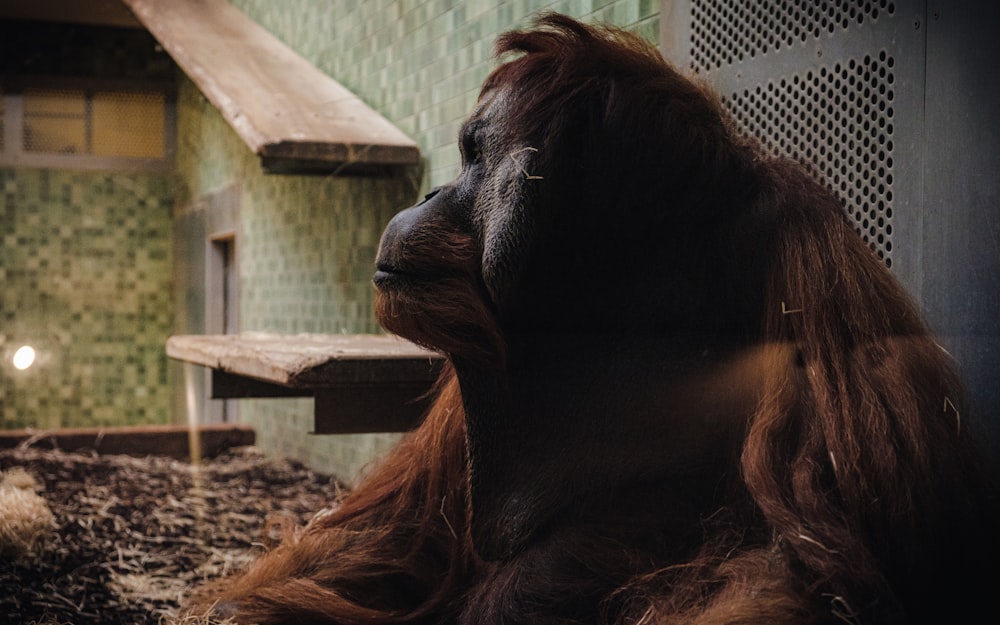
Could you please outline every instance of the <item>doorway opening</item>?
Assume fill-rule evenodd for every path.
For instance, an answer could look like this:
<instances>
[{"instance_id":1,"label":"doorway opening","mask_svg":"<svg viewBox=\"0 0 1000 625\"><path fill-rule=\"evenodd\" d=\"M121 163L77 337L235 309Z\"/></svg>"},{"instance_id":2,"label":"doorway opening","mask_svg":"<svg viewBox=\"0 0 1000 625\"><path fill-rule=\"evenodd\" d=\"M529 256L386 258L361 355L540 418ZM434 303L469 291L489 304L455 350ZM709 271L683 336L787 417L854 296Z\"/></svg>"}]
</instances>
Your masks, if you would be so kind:
<instances>
[{"instance_id":1,"label":"doorway opening","mask_svg":"<svg viewBox=\"0 0 1000 625\"><path fill-rule=\"evenodd\" d=\"M205 294L206 310L205 324L207 334L234 334L239 332L239 277L236 259L237 249L235 232L225 232L210 235L206 252L206 284ZM238 402L232 399L222 400L207 399L205 409L205 423L234 423L238 421Z\"/></svg>"}]
</instances>

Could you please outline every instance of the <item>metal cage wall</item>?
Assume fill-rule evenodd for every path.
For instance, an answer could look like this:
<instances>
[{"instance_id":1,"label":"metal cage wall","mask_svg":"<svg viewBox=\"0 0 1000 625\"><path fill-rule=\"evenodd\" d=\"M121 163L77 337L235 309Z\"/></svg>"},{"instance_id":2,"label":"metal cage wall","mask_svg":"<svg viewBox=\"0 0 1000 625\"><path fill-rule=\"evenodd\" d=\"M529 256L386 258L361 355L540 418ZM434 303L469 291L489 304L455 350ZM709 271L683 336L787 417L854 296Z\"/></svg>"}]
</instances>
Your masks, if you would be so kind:
<instances>
[{"instance_id":1,"label":"metal cage wall","mask_svg":"<svg viewBox=\"0 0 1000 625\"><path fill-rule=\"evenodd\" d=\"M917 165L915 152L905 148L920 140L913 132L920 126L921 92L913 86L923 83L923 65L912 61L923 55L923 37L895 1L759 0L692 0L676 3L689 18L681 38L685 45L670 56L710 81L721 92L724 102L743 129L761 139L772 152L804 162L818 178L837 193L860 234L887 265L904 274L907 269L907 246L900 247L894 239L906 240L917 224L910 223L908 207L917 192L914 179L895 176L895 169L912 170Z\"/></svg>"},{"instance_id":2,"label":"metal cage wall","mask_svg":"<svg viewBox=\"0 0 1000 625\"><path fill-rule=\"evenodd\" d=\"M959 0L663 0L660 37L663 56L714 85L741 128L756 137L773 153L796 158L837 194L856 229L919 302L947 349L955 356L970 391L977 418L989 434L1000 466L1000 273L1000 82L992 78L992 65L1000 55L1000 4Z\"/></svg>"}]
</instances>

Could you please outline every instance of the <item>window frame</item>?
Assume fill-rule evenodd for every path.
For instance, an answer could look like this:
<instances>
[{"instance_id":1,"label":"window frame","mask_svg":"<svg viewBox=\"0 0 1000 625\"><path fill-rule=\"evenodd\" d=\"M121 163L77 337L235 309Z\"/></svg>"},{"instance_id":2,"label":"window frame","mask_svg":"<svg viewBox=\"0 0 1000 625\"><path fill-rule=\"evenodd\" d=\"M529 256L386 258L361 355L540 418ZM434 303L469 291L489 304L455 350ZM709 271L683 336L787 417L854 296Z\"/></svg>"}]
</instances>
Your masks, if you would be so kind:
<instances>
[{"instance_id":1,"label":"window frame","mask_svg":"<svg viewBox=\"0 0 1000 625\"><path fill-rule=\"evenodd\" d=\"M124 79L20 76L0 78L0 97L3 101L2 114L3 139L0 143L0 167L23 167L101 171L128 171L167 172L173 169L177 141L176 90L172 82ZM110 92L153 93L164 96L164 156L160 158L145 158L83 154L67 154L24 151L24 91L34 89L84 91L89 102L94 93Z\"/></svg>"}]
</instances>

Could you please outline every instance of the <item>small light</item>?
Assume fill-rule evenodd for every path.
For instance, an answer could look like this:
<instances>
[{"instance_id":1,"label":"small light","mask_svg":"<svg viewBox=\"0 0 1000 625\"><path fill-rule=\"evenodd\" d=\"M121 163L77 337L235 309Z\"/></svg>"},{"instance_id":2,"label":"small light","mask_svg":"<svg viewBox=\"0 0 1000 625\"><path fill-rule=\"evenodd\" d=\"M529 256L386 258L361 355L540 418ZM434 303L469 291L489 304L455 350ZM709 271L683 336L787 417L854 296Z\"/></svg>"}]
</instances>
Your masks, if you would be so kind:
<instances>
[{"instance_id":1,"label":"small light","mask_svg":"<svg viewBox=\"0 0 1000 625\"><path fill-rule=\"evenodd\" d=\"M36 353L33 347L26 345L19 348L15 353L12 360L15 368L19 370L24 370L30 367L35 362Z\"/></svg>"}]
</instances>

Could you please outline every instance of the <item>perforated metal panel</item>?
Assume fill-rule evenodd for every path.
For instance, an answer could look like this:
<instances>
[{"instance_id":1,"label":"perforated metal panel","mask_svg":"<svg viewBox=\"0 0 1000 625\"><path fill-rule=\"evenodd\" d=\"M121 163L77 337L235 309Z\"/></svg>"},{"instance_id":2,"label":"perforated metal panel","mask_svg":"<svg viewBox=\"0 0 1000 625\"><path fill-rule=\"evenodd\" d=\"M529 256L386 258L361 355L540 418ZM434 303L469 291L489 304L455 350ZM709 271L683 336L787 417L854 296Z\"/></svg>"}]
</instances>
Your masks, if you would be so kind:
<instances>
[{"instance_id":1,"label":"perforated metal panel","mask_svg":"<svg viewBox=\"0 0 1000 625\"><path fill-rule=\"evenodd\" d=\"M856 229L885 264L904 274L917 263L906 263L908 252L899 233L919 229L919 218L909 220L904 213L920 180L899 178L896 168L915 155L907 154L908 147L919 142L912 129L920 129L923 40L919 17L908 17L913 2L849 0L684 0L665 12L665 55L701 75L717 88L742 129L758 138L772 153L797 159L837 194Z\"/></svg>"},{"instance_id":2,"label":"perforated metal panel","mask_svg":"<svg viewBox=\"0 0 1000 625\"><path fill-rule=\"evenodd\" d=\"M792 156L807 164L812 173L838 193L857 230L888 266L892 265L893 169L894 160L892 67L895 60L883 50L876 58L865 56L860 62L853 59L842 65L811 71L735 93L724 100L744 128L761 137L774 152Z\"/></svg>"},{"instance_id":3,"label":"perforated metal panel","mask_svg":"<svg viewBox=\"0 0 1000 625\"><path fill-rule=\"evenodd\" d=\"M1000 160L1000 84L992 78L1000 49L1000 3L954 0L662 0L660 42L664 55L682 68L694 71L717 89L739 125L775 153L799 159L838 195L857 229L918 301L941 342L955 357L972 399L971 423L987 421L999 470L1000 460L1000 385L995 384L1000 362Z\"/></svg>"},{"instance_id":4,"label":"perforated metal panel","mask_svg":"<svg viewBox=\"0 0 1000 625\"><path fill-rule=\"evenodd\" d=\"M749 1L743 0L695 0L691 3L692 65L702 71L707 71L807 42L812 39L861 26L866 20L874 20L895 14L895 3L886 0L876 1L776 0Z\"/></svg>"}]
</instances>

